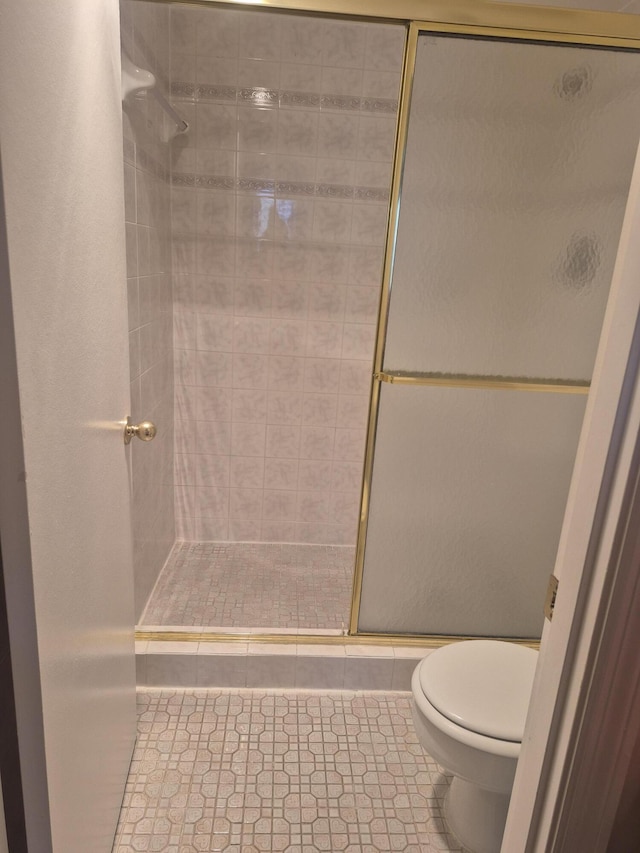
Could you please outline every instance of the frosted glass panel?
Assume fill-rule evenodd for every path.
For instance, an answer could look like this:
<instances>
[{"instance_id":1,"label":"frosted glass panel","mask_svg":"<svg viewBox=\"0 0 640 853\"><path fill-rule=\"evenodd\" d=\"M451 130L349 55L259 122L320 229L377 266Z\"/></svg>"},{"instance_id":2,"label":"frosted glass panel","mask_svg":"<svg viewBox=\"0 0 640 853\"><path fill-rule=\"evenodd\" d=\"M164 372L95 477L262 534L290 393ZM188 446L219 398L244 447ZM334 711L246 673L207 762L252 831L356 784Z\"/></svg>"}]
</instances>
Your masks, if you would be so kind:
<instances>
[{"instance_id":1,"label":"frosted glass panel","mask_svg":"<svg viewBox=\"0 0 640 853\"><path fill-rule=\"evenodd\" d=\"M368 631L485 636L539 637L543 621L542 610L548 577L553 568L586 397L563 394L382 385L364 571L359 630Z\"/></svg>"},{"instance_id":2,"label":"frosted glass panel","mask_svg":"<svg viewBox=\"0 0 640 853\"><path fill-rule=\"evenodd\" d=\"M592 371L640 129L640 55L560 45L531 44L424 35L419 40L411 108L384 369L396 370L574 379L589 379Z\"/></svg>"}]
</instances>

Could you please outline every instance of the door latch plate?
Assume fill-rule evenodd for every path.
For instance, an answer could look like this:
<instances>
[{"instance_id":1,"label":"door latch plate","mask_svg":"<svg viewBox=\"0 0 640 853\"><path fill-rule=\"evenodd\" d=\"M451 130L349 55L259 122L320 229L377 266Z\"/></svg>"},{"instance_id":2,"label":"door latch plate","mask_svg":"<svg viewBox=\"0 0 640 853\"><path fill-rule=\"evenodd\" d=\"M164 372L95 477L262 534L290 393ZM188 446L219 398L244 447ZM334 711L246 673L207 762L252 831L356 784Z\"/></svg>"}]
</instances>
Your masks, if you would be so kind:
<instances>
[{"instance_id":1,"label":"door latch plate","mask_svg":"<svg viewBox=\"0 0 640 853\"><path fill-rule=\"evenodd\" d=\"M553 574L551 574L549 580L546 596L544 607L544 616L550 621L552 620L554 611L557 592L559 581Z\"/></svg>"}]
</instances>

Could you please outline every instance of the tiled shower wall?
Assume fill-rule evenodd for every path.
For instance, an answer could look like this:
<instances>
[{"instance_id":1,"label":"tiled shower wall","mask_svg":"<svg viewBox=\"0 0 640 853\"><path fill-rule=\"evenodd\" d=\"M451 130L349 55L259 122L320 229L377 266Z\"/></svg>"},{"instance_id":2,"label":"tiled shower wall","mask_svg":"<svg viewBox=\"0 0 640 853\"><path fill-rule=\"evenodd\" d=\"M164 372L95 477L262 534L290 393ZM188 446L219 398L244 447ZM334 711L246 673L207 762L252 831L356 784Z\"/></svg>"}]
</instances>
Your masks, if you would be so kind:
<instances>
[{"instance_id":1,"label":"tiled shower wall","mask_svg":"<svg viewBox=\"0 0 640 853\"><path fill-rule=\"evenodd\" d=\"M235 10L173 6L171 11L172 101L191 126L188 134L173 141L172 202L176 391L176 512L178 536L185 539L287 541L338 544L355 543L376 320L381 279L404 34L404 27Z\"/></svg>"},{"instance_id":2,"label":"tiled shower wall","mask_svg":"<svg viewBox=\"0 0 640 853\"><path fill-rule=\"evenodd\" d=\"M131 413L134 423L150 418L159 430L153 442L144 443L134 439L129 448L131 462L136 616L140 615L175 538L173 480L174 437L173 430L173 379L172 294L170 260L170 151L163 114L154 98L141 97L128 100L123 110L126 239L129 306L131 384ZM169 7L123 0L121 4L122 46L134 63L155 73L160 88L169 91Z\"/></svg>"}]
</instances>

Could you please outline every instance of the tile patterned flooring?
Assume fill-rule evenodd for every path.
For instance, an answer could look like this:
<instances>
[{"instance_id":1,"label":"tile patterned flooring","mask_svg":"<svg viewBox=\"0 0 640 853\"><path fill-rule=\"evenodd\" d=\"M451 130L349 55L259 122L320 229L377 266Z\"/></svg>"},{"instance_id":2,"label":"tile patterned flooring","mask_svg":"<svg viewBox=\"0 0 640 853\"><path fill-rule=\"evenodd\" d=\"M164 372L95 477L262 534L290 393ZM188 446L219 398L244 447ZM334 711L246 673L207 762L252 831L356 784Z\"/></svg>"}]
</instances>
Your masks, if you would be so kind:
<instances>
[{"instance_id":1,"label":"tile patterned flooring","mask_svg":"<svg viewBox=\"0 0 640 853\"><path fill-rule=\"evenodd\" d=\"M139 690L139 732L113 853L190 853L283 851L287 853L338 853L385 853L392 850L407 853L463 853L463 848L446 831L441 814L449 779L418 744L411 720L409 694L401 693L220 690L165 691Z\"/></svg>"},{"instance_id":2,"label":"tile patterned flooring","mask_svg":"<svg viewBox=\"0 0 640 853\"><path fill-rule=\"evenodd\" d=\"M276 629L343 629L348 621L356 549L344 546L254 543L178 542L164 567L141 620L142 625L155 625L248 628L265 626Z\"/></svg>"}]
</instances>

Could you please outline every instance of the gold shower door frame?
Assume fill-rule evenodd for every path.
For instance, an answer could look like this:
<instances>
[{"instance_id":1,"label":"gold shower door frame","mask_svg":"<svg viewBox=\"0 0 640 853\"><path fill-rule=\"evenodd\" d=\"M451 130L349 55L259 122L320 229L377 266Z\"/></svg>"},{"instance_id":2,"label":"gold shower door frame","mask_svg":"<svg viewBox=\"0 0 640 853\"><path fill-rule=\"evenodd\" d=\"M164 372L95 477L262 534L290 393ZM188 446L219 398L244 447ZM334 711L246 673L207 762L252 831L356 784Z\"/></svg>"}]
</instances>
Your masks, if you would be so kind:
<instances>
[{"instance_id":1,"label":"gold shower door frame","mask_svg":"<svg viewBox=\"0 0 640 853\"><path fill-rule=\"evenodd\" d=\"M437 374L382 371L401 201L402 185L418 39L421 32L484 37L514 41L555 43L640 51L640 15L497 3L486 0L155 0L155 2L208 6L239 7L277 12L308 14L405 25L407 30L399 106L382 284L374 358L349 627L348 636L295 635L274 633L260 635L230 630L223 633L183 631L136 632L136 640L288 642L298 644L341 644L366 641L384 645L406 645L433 648L468 637L358 632L358 628L381 383L483 388L528 392L589 394L589 382L558 382L510 377L464 376L444 376ZM535 642L506 637L500 639L537 647Z\"/></svg>"}]
</instances>

